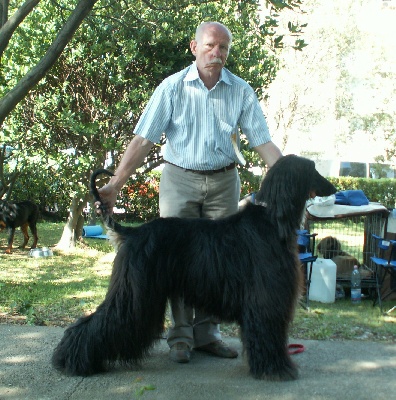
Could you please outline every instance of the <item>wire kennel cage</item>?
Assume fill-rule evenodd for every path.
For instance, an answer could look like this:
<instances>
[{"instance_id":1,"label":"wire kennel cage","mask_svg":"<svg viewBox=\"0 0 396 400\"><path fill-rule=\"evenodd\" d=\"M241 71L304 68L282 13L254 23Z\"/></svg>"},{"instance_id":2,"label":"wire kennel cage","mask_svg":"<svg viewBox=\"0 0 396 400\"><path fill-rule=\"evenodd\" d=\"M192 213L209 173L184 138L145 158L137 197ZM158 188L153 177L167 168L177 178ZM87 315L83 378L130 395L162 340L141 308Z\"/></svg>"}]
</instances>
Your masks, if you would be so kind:
<instances>
[{"instance_id":1,"label":"wire kennel cage","mask_svg":"<svg viewBox=\"0 0 396 400\"><path fill-rule=\"evenodd\" d=\"M316 233L316 253L319 257L331 259L337 264L337 283L341 284L346 287L350 287L350 279L352 270L354 265L358 265L362 276L362 288L375 289L376 285L375 275L377 271L370 257L376 254L376 243L372 235L374 234L379 236L384 237L387 231L387 224L389 211L385 208L380 210L370 211L363 213L344 214L331 217L317 217L307 213L306 226L310 233Z\"/></svg>"}]
</instances>

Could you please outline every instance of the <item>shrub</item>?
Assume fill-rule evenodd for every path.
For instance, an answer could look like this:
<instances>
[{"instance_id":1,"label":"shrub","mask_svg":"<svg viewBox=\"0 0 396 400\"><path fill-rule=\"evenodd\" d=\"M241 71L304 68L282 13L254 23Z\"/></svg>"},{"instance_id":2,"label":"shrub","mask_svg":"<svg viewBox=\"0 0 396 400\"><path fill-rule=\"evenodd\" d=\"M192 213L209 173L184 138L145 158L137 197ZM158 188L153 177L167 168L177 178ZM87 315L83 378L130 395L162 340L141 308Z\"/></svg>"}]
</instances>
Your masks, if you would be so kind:
<instances>
[{"instance_id":1,"label":"shrub","mask_svg":"<svg viewBox=\"0 0 396 400\"><path fill-rule=\"evenodd\" d=\"M119 206L125 208L125 213L128 214L131 219L136 222L141 222L151 220L155 218L159 215L159 189L160 171L152 171L146 174L138 174L129 179L126 185L122 190L119 197Z\"/></svg>"}]
</instances>

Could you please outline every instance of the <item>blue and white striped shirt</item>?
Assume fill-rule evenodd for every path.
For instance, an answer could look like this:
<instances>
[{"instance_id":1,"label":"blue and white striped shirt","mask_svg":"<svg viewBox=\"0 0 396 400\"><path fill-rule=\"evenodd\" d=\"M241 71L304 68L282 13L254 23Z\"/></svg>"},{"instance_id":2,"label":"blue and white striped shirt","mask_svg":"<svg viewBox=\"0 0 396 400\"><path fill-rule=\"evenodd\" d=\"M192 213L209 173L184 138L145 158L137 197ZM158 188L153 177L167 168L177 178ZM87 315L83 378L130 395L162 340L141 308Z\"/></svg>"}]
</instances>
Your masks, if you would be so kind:
<instances>
[{"instance_id":1,"label":"blue and white striped shirt","mask_svg":"<svg viewBox=\"0 0 396 400\"><path fill-rule=\"evenodd\" d=\"M231 135L238 132L238 125L246 136L252 148L271 140L266 121L255 93L249 84L226 69L222 68L221 77L215 87L208 91L199 76L195 63L183 70L166 78L155 90L133 132L155 143L159 143L163 132L167 138L163 154L165 160L186 169L203 170L218 169L238 160L232 145Z\"/></svg>"}]
</instances>

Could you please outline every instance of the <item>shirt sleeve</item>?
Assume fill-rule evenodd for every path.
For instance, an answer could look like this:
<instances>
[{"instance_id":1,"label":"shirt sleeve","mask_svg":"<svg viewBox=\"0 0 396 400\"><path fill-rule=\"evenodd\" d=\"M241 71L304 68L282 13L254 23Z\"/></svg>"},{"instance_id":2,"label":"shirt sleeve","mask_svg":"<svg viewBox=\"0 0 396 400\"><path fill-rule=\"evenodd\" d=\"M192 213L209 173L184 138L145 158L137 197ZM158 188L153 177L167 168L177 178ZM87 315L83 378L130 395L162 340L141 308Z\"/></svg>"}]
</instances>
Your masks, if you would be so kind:
<instances>
[{"instance_id":1,"label":"shirt sleeve","mask_svg":"<svg viewBox=\"0 0 396 400\"><path fill-rule=\"evenodd\" d=\"M257 97L252 88L251 87L246 95L241 115L239 119L239 125L242 131L246 136L249 142L250 147L255 147L271 141L271 138L266 120Z\"/></svg>"},{"instance_id":2,"label":"shirt sleeve","mask_svg":"<svg viewBox=\"0 0 396 400\"><path fill-rule=\"evenodd\" d=\"M168 126L171 118L172 112L171 90L166 79L155 89L155 90L144 110L133 132L154 143L159 143L163 134Z\"/></svg>"}]
</instances>

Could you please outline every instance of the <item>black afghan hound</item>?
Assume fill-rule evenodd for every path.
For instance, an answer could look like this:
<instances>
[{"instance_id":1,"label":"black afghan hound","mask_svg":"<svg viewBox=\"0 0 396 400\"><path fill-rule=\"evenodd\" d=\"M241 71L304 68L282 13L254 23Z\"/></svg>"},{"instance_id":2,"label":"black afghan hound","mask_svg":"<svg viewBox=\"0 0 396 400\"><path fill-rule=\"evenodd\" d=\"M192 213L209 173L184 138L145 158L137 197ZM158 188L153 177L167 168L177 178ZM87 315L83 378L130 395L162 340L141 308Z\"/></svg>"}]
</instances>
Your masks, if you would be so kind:
<instances>
[{"instance_id":1,"label":"black afghan hound","mask_svg":"<svg viewBox=\"0 0 396 400\"><path fill-rule=\"evenodd\" d=\"M241 337L252 375L256 378L271 380L288 380L297 378L297 369L291 360L287 348L289 325L292 319L299 294L301 269L298 261L296 234L308 197L327 196L336 192L335 187L317 172L313 161L292 155L280 158L267 174L256 197L256 204L249 204L240 212L227 218L218 220L196 219L160 218L136 228L123 227L116 223L103 206L102 217L118 249L107 294L104 301L93 314L81 318L67 329L52 358L53 366L66 374L86 376L104 371L114 361L133 364L144 359L163 331L167 299L181 296L185 303L214 315L225 321L235 321L240 325ZM100 201L95 180L100 173L112 174L105 170L98 170L91 177L91 188L95 199Z\"/></svg>"}]
</instances>

